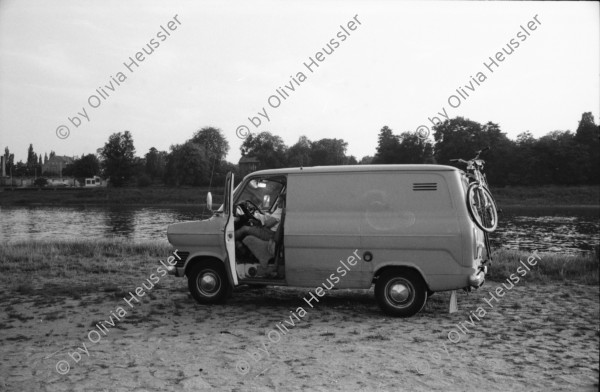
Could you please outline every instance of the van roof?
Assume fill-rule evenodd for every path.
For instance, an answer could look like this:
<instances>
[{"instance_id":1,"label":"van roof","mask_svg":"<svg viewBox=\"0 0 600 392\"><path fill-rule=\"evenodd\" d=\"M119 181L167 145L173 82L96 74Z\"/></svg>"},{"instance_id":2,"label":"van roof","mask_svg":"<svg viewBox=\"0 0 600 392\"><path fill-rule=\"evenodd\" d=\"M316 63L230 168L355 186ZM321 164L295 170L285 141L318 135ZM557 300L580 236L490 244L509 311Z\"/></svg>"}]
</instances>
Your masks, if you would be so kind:
<instances>
[{"instance_id":1,"label":"van roof","mask_svg":"<svg viewBox=\"0 0 600 392\"><path fill-rule=\"evenodd\" d=\"M270 169L253 172L252 175L265 175L288 174L313 173L328 173L351 172L371 172L394 171L438 171L458 171L459 169L451 166L427 164L382 164L380 165L351 165L329 166L299 167L293 168Z\"/></svg>"}]
</instances>

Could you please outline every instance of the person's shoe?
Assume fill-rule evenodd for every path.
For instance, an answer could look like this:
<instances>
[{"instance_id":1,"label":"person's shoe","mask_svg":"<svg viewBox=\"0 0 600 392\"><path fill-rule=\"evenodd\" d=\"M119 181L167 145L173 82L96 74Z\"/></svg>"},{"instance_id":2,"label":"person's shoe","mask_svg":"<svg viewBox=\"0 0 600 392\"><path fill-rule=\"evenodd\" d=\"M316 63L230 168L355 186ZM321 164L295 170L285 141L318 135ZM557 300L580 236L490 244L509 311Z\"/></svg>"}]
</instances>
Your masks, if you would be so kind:
<instances>
[{"instance_id":1,"label":"person's shoe","mask_svg":"<svg viewBox=\"0 0 600 392\"><path fill-rule=\"evenodd\" d=\"M268 277L274 278L278 276L277 267L273 264L271 264L266 268Z\"/></svg>"},{"instance_id":2,"label":"person's shoe","mask_svg":"<svg viewBox=\"0 0 600 392\"><path fill-rule=\"evenodd\" d=\"M268 275L268 268L262 267L264 266L260 265L257 268L257 276L255 277L267 277Z\"/></svg>"},{"instance_id":3,"label":"person's shoe","mask_svg":"<svg viewBox=\"0 0 600 392\"><path fill-rule=\"evenodd\" d=\"M267 267L263 267L261 264L257 269L257 277L266 278L273 278L277 276L277 272L276 267L275 269L273 265L271 265Z\"/></svg>"}]
</instances>

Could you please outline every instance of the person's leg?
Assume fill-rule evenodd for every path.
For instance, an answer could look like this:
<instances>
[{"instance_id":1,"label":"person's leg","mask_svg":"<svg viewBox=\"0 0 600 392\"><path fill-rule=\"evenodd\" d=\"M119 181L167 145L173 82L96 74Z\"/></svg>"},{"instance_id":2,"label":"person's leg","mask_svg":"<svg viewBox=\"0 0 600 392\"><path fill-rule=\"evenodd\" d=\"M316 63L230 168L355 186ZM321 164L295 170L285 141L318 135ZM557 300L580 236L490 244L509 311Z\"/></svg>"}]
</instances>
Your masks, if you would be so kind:
<instances>
[{"instance_id":1,"label":"person's leg","mask_svg":"<svg viewBox=\"0 0 600 392\"><path fill-rule=\"evenodd\" d=\"M272 230L261 227L246 226L246 235L244 236L249 235L256 237L262 240L267 241L274 238L275 232L272 231Z\"/></svg>"},{"instance_id":2,"label":"person's leg","mask_svg":"<svg viewBox=\"0 0 600 392\"><path fill-rule=\"evenodd\" d=\"M248 235L248 229L251 227L247 226L243 226L241 227L235 231L235 239L236 241L240 241Z\"/></svg>"}]
</instances>

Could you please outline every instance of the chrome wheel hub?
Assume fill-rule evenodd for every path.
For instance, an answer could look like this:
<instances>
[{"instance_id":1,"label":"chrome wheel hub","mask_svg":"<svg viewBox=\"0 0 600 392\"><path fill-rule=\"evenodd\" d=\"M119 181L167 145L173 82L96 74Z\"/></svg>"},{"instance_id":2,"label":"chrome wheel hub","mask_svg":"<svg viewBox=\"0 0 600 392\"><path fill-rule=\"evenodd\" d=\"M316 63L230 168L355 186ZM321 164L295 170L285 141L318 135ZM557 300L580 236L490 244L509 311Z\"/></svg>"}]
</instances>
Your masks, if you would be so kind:
<instances>
[{"instance_id":1,"label":"chrome wheel hub","mask_svg":"<svg viewBox=\"0 0 600 392\"><path fill-rule=\"evenodd\" d=\"M220 284L220 280L213 272L208 272L201 276L198 280L198 287L199 291L205 295L214 295L219 289Z\"/></svg>"},{"instance_id":2,"label":"chrome wheel hub","mask_svg":"<svg viewBox=\"0 0 600 392\"><path fill-rule=\"evenodd\" d=\"M396 282L391 284L389 290L389 295L391 299L395 302L401 303L406 301L410 296L410 289L404 284L400 282Z\"/></svg>"}]
</instances>

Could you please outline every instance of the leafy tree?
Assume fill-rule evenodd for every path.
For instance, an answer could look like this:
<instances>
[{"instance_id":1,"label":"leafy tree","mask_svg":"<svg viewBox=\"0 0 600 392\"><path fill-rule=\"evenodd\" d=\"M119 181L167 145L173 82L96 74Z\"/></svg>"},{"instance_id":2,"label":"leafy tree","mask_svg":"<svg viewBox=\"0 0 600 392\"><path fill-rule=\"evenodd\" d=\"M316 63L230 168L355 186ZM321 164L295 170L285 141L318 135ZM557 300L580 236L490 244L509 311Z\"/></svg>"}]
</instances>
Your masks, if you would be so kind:
<instances>
[{"instance_id":1,"label":"leafy tree","mask_svg":"<svg viewBox=\"0 0 600 392\"><path fill-rule=\"evenodd\" d=\"M31 167L33 167L38 164L37 156L34 151L32 144L29 145L27 156L27 160L26 164Z\"/></svg>"},{"instance_id":2,"label":"leafy tree","mask_svg":"<svg viewBox=\"0 0 600 392\"><path fill-rule=\"evenodd\" d=\"M394 135L391 129L385 126L381 130L379 136L377 151L376 155L372 158L372 163L377 164L412 164L433 163L433 146L429 140L422 140L413 132L405 132L399 135Z\"/></svg>"},{"instance_id":3,"label":"leafy tree","mask_svg":"<svg viewBox=\"0 0 600 392\"><path fill-rule=\"evenodd\" d=\"M347 165L357 165L358 163L358 162L355 156L351 155L346 157L345 156L345 160L344 164Z\"/></svg>"},{"instance_id":4,"label":"leafy tree","mask_svg":"<svg viewBox=\"0 0 600 392\"><path fill-rule=\"evenodd\" d=\"M224 138L223 133L219 128L209 127L205 127L195 132L189 141L203 147L208 156L219 162L226 157L230 149L229 144L225 137Z\"/></svg>"},{"instance_id":5,"label":"leafy tree","mask_svg":"<svg viewBox=\"0 0 600 392\"><path fill-rule=\"evenodd\" d=\"M162 178L164 177L166 162L167 153L163 151L159 151L155 148L153 146L145 156L145 171L151 179Z\"/></svg>"},{"instance_id":6,"label":"leafy tree","mask_svg":"<svg viewBox=\"0 0 600 392\"><path fill-rule=\"evenodd\" d=\"M170 185L180 186L181 185L193 185L197 186L207 184L209 180L209 166L207 154L204 148L195 143L189 141L183 144L171 146L171 150L166 159L165 182Z\"/></svg>"},{"instance_id":7,"label":"leafy tree","mask_svg":"<svg viewBox=\"0 0 600 392\"><path fill-rule=\"evenodd\" d=\"M596 124L593 116L591 112L584 112L582 116L575 134L575 140L578 144L581 151L586 153L587 157L587 160L580 169L585 175L583 182L596 184L600 183L600 172L598 169L600 166L600 127Z\"/></svg>"},{"instance_id":8,"label":"leafy tree","mask_svg":"<svg viewBox=\"0 0 600 392\"><path fill-rule=\"evenodd\" d=\"M135 178L136 181L138 186L139 186L141 176L142 177L149 177L146 172L146 158L134 157L132 168L132 178ZM141 181L143 182L146 180L144 179Z\"/></svg>"},{"instance_id":9,"label":"leafy tree","mask_svg":"<svg viewBox=\"0 0 600 392\"><path fill-rule=\"evenodd\" d=\"M397 163L406 164L414 164L433 163L433 146L429 140L419 138L415 132L405 132L399 135L399 140L400 142L397 148Z\"/></svg>"},{"instance_id":10,"label":"leafy tree","mask_svg":"<svg viewBox=\"0 0 600 392\"><path fill-rule=\"evenodd\" d=\"M400 144L399 137L393 134L391 129L385 125L380 131L378 138L378 144L376 152L372 163L377 164L385 164L400 163L400 159L398 155L399 146Z\"/></svg>"},{"instance_id":11,"label":"leafy tree","mask_svg":"<svg viewBox=\"0 0 600 392\"><path fill-rule=\"evenodd\" d=\"M535 154L535 149L538 142L528 130L518 135L514 147L514 151L512 154L512 165L507 177L508 179L508 183L518 185L535 184L539 184L540 174L536 169L541 168L540 157Z\"/></svg>"},{"instance_id":12,"label":"leafy tree","mask_svg":"<svg viewBox=\"0 0 600 392\"><path fill-rule=\"evenodd\" d=\"M113 133L107 142L101 152L102 159L102 168L105 178L109 178L111 185L118 187L123 186L132 176L135 162L134 158L135 150L132 136L129 131Z\"/></svg>"},{"instance_id":13,"label":"leafy tree","mask_svg":"<svg viewBox=\"0 0 600 392\"><path fill-rule=\"evenodd\" d=\"M287 157L288 165L291 167L295 167L312 166L311 157L312 146L312 142L305 136L301 136L296 144L295 144L288 149Z\"/></svg>"},{"instance_id":14,"label":"leafy tree","mask_svg":"<svg viewBox=\"0 0 600 392\"><path fill-rule=\"evenodd\" d=\"M212 127L204 127L196 132L189 141L202 147L208 160L210 170L209 183L209 187L215 181L222 178L225 178L228 168L224 159L227 155L230 148L228 142L220 129Z\"/></svg>"},{"instance_id":15,"label":"leafy tree","mask_svg":"<svg viewBox=\"0 0 600 392\"><path fill-rule=\"evenodd\" d=\"M230 172L234 173L236 185L243 178L239 176L239 170L238 166L232 163L225 161L221 162L220 170L215 172L212 180L212 184L217 184L217 186L222 186L225 182L227 173Z\"/></svg>"},{"instance_id":16,"label":"leafy tree","mask_svg":"<svg viewBox=\"0 0 600 392\"><path fill-rule=\"evenodd\" d=\"M489 145L480 140L481 130L481 124L461 117L457 117L443 122L434 126L435 151L434 154L437 162L441 164L448 164L450 159L461 158L467 159L472 157L476 151Z\"/></svg>"},{"instance_id":17,"label":"leafy tree","mask_svg":"<svg viewBox=\"0 0 600 392\"><path fill-rule=\"evenodd\" d=\"M586 165L589 160L589 156L586 150L581 150L580 145L576 142L574 134L569 131L553 131L539 139L533 150L535 156L539 157L538 165L530 169L535 175L534 184L551 184L572 185L584 183L587 179L586 173L582 169Z\"/></svg>"},{"instance_id":18,"label":"leafy tree","mask_svg":"<svg viewBox=\"0 0 600 392\"><path fill-rule=\"evenodd\" d=\"M348 161L345 154L348 143L341 139L328 139L324 138L311 144L311 161L313 166L340 165L344 164Z\"/></svg>"},{"instance_id":19,"label":"leafy tree","mask_svg":"<svg viewBox=\"0 0 600 392\"><path fill-rule=\"evenodd\" d=\"M13 176L23 177L29 175L30 171L29 167L24 163L20 161L14 166L13 171Z\"/></svg>"},{"instance_id":20,"label":"leafy tree","mask_svg":"<svg viewBox=\"0 0 600 392\"><path fill-rule=\"evenodd\" d=\"M152 180L148 174L144 173L143 173L137 177L137 186L140 187L147 187L151 185L152 184Z\"/></svg>"},{"instance_id":21,"label":"leafy tree","mask_svg":"<svg viewBox=\"0 0 600 392\"><path fill-rule=\"evenodd\" d=\"M296 144L295 144L287 150L287 162L289 167L310 166L339 165L350 164L357 164L355 157L345 155L348 143L341 139L329 139L325 138L314 142L310 141L306 136L301 136Z\"/></svg>"},{"instance_id":22,"label":"leafy tree","mask_svg":"<svg viewBox=\"0 0 600 392\"><path fill-rule=\"evenodd\" d=\"M359 162L359 164L364 165L369 165L373 163L374 157L370 156L364 156Z\"/></svg>"},{"instance_id":23,"label":"leafy tree","mask_svg":"<svg viewBox=\"0 0 600 392\"><path fill-rule=\"evenodd\" d=\"M501 132L500 127L496 124L489 122L483 126L477 122L461 117L456 117L434 126L434 138L436 142L434 155L436 160L439 164L450 164L450 159L459 158L468 159L472 158L477 150L490 146L491 150L481 156L486 162L486 176L491 185L502 186L508 184L509 172L514 165L511 157L514 150L514 142L509 140L505 133ZM452 164L463 169L464 165Z\"/></svg>"},{"instance_id":24,"label":"leafy tree","mask_svg":"<svg viewBox=\"0 0 600 392\"><path fill-rule=\"evenodd\" d=\"M62 172L63 176L68 176L75 177L80 183L84 183L85 178L90 178L95 176L100 173L100 164L98 158L93 154L89 154L81 157L65 167Z\"/></svg>"},{"instance_id":25,"label":"leafy tree","mask_svg":"<svg viewBox=\"0 0 600 392\"><path fill-rule=\"evenodd\" d=\"M498 124L487 122L482 128L481 141L477 141L480 145L479 149L489 146L491 149L483 154L482 157L486 162L485 172L488 180L495 186L504 186L509 184L509 175L514 170L519 170L514 167L519 164L515 160L515 142L509 139L504 132L502 132Z\"/></svg>"},{"instance_id":26,"label":"leafy tree","mask_svg":"<svg viewBox=\"0 0 600 392\"><path fill-rule=\"evenodd\" d=\"M242 156L255 157L261 162L259 166L261 169L286 167L287 162L287 148L282 139L278 136L274 135L269 132L262 132L256 135L250 134L245 140L240 148Z\"/></svg>"},{"instance_id":27,"label":"leafy tree","mask_svg":"<svg viewBox=\"0 0 600 392\"><path fill-rule=\"evenodd\" d=\"M526 131L522 133L517 135L517 139L516 141L517 145L527 145L531 146L531 145L535 144L536 140L534 136L532 135L530 131Z\"/></svg>"},{"instance_id":28,"label":"leafy tree","mask_svg":"<svg viewBox=\"0 0 600 392\"><path fill-rule=\"evenodd\" d=\"M9 175L13 170L14 172L14 154L11 154L8 147L5 147L5 155L4 153L5 160L5 164L6 174Z\"/></svg>"},{"instance_id":29,"label":"leafy tree","mask_svg":"<svg viewBox=\"0 0 600 392\"><path fill-rule=\"evenodd\" d=\"M42 187L46 186L48 184L48 180L46 178L40 177L36 179L35 178L34 184L35 186Z\"/></svg>"},{"instance_id":30,"label":"leafy tree","mask_svg":"<svg viewBox=\"0 0 600 392\"><path fill-rule=\"evenodd\" d=\"M87 178L94 177L100 173L100 164L98 158L93 154L89 154L83 156L75 161L76 165L75 175L76 177Z\"/></svg>"}]
</instances>

